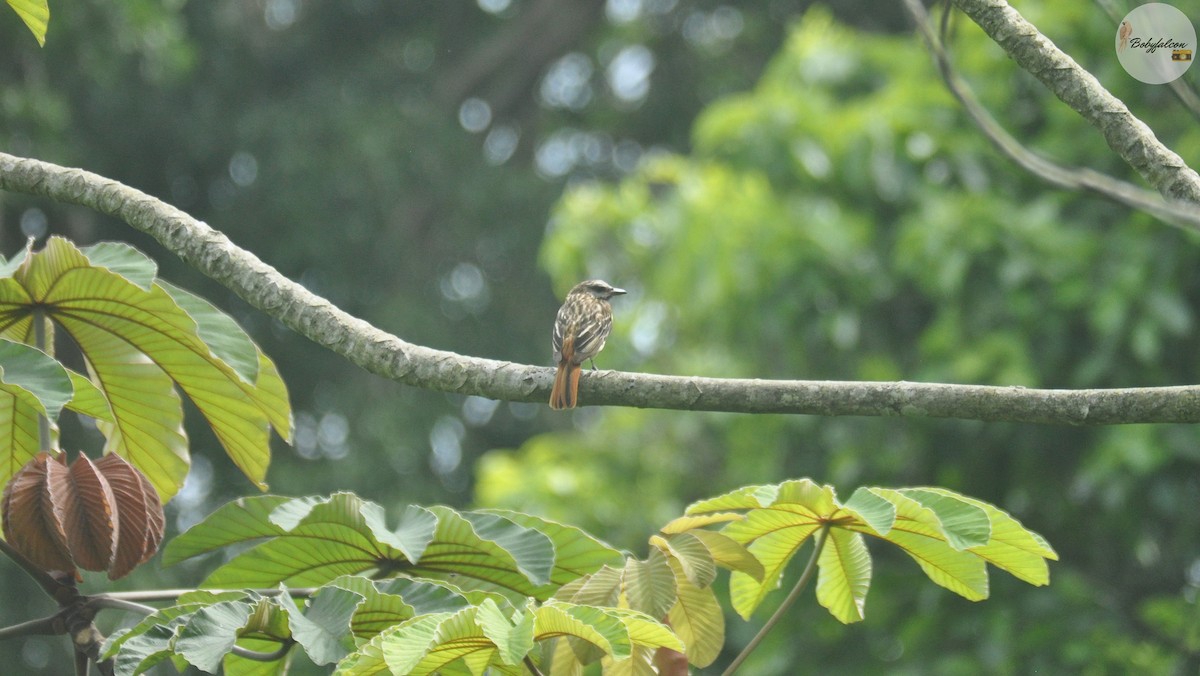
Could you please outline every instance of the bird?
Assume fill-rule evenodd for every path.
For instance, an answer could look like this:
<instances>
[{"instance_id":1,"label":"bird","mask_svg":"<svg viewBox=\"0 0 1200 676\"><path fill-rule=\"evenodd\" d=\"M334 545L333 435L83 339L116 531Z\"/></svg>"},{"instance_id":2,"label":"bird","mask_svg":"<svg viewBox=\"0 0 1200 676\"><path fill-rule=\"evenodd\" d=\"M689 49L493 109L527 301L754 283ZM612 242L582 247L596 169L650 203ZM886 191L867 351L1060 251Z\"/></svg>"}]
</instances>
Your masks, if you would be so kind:
<instances>
[{"instance_id":1,"label":"bird","mask_svg":"<svg viewBox=\"0 0 1200 676\"><path fill-rule=\"evenodd\" d=\"M577 403L577 393L582 364L591 359L595 370L594 358L603 348L612 326L612 309L609 301L613 296L627 293L624 289L617 288L602 280L594 279L581 282L571 289L557 313L552 336L553 351L557 369L549 403L550 407L556 410L574 408Z\"/></svg>"},{"instance_id":2,"label":"bird","mask_svg":"<svg viewBox=\"0 0 1200 676\"><path fill-rule=\"evenodd\" d=\"M1122 21L1119 28L1118 34L1119 42L1118 51L1124 50L1127 46L1129 38L1132 32L1132 25L1127 21Z\"/></svg>"}]
</instances>

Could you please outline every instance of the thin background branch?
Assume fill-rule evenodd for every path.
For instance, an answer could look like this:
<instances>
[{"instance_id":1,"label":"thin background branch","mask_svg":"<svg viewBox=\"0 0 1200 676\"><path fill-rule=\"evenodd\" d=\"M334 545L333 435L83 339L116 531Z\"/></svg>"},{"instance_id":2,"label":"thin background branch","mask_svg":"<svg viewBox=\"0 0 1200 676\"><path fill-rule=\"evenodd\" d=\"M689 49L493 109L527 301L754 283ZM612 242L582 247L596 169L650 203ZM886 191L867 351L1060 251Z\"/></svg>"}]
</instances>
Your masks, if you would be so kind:
<instances>
[{"instance_id":1,"label":"thin background branch","mask_svg":"<svg viewBox=\"0 0 1200 676\"><path fill-rule=\"evenodd\" d=\"M1034 76L1061 100L1099 130L1112 150L1140 174L1152 187L1169 200L1200 204L1200 176L1177 154L1160 142L1149 127L1130 112L1124 103L1105 89L1093 75L1084 69L1003 0L952 0L954 5L981 27L1020 67Z\"/></svg>"},{"instance_id":2,"label":"thin background branch","mask_svg":"<svg viewBox=\"0 0 1200 676\"><path fill-rule=\"evenodd\" d=\"M1036 154L1007 132L979 101L969 86L956 71L941 39L935 34L928 15L920 0L904 0L905 5L927 47L933 56L946 87L960 103L970 118L994 146L1023 169L1052 185L1071 190L1087 190L1132 208L1146 212L1174 225L1200 231L1200 209L1188 204L1166 202L1158 194L1090 169L1063 166Z\"/></svg>"}]
</instances>

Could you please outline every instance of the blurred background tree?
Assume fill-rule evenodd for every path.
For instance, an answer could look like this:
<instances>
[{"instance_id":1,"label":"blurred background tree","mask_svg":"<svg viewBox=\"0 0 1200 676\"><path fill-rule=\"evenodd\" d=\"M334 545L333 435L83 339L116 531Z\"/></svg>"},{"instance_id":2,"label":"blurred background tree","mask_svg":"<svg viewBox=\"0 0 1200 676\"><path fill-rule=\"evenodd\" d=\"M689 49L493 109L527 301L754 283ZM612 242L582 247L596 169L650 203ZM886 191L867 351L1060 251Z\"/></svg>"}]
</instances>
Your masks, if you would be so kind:
<instances>
[{"instance_id":1,"label":"blurred background tree","mask_svg":"<svg viewBox=\"0 0 1200 676\"><path fill-rule=\"evenodd\" d=\"M947 96L896 3L778 1L744 4L679 0L480 0L476 3L130 1L57 6L43 51L13 18L0 26L0 147L13 153L86 168L155 194L196 216L351 313L418 343L484 357L549 364L549 328L560 296L578 279L599 275L633 292L616 303L617 325L600 367L670 373L774 378L899 379L1053 387L1149 386L1200 382L1194 342L1200 254L1196 238L1098 199L1049 190L996 156ZM1200 663L1200 456L1191 427L1141 426L1093 430L926 420L838 419L585 409L557 416L546 407L419 391L368 375L264 318L136 233L91 212L6 193L0 196L0 245L10 255L28 232L131 241L159 260L165 276L231 311L277 362L296 399L297 447L278 449L269 477L274 491L292 495L350 490L394 508L411 502L514 507L569 521L643 555L646 536L693 499L740 485L803 476L841 486L937 484L995 502L1049 538L1062 556L1050 588L1029 588L997 574L990 604L970 604L931 585L912 585L912 563L882 552L866 623L844 628L813 604L797 604L789 625L747 664L748 673L788 673L802 659L828 673L1195 672ZM1131 177L1096 134L1012 63L969 22L961 21L953 45L955 58L998 118L1037 149L1061 160ZM1082 5L1020 8L1188 159L1197 155L1200 131L1163 88L1142 85L1122 72L1112 52L1113 23L1096 7ZM168 509L177 529L252 488L197 426L190 483ZM27 673L56 673L62 658L57 640L0 643L0 654ZM0 576L0 624L26 619L21 575ZM130 586L187 584L197 571L182 567L133 575ZM754 630L732 619L728 658ZM94 432L67 429L68 445L99 446Z\"/></svg>"}]
</instances>

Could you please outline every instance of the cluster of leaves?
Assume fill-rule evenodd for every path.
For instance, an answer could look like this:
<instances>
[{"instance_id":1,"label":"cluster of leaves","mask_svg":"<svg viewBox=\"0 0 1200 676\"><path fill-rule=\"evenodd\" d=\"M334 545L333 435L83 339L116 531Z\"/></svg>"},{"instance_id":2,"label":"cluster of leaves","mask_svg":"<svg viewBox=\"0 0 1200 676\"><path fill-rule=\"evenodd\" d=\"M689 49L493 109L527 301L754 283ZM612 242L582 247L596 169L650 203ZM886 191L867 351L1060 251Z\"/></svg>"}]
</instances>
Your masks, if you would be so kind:
<instances>
[{"instance_id":1,"label":"cluster of leaves","mask_svg":"<svg viewBox=\"0 0 1200 676\"><path fill-rule=\"evenodd\" d=\"M752 486L695 504L651 538L650 554L644 561L626 556L577 528L502 509L458 512L449 508L408 506L394 529L385 525L383 508L345 492L321 499L260 496L228 504L169 544L163 557L168 564L230 546L257 543L216 568L202 584L211 591L192 593L109 640L106 651L120 674L136 674L166 659L181 660L204 670L246 674L254 664L239 649L263 651L278 672L286 669L288 648L298 643L316 664L337 664L337 673L523 673L527 660L566 674L598 660L608 673L640 673L665 651L683 654L694 667L711 665L724 645L724 616L712 588L719 567L731 570L731 601L747 620L779 584L784 568L805 542L819 533L817 599L843 623L862 620L872 569L863 534L895 544L915 559L934 582L974 601L988 596L986 562L1037 586L1048 583L1047 559L1057 558L1045 541L994 506L941 489L858 489L847 503L839 503L832 488L801 479L776 485ZM303 610L290 596L301 586L317 586Z\"/></svg>"},{"instance_id":2,"label":"cluster of leaves","mask_svg":"<svg viewBox=\"0 0 1200 676\"><path fill-rule=\"evenodd\" d=\"M274 365L232 319L201 298L157 278L155 262L128 245L108 242L80 249L58 236L49 238L43 250L33 253L31 245L9 261L0 261L0 339L4 367L0 389L12 396L0 400L0 436L12 442L0 446L0 486L44 448L39 437L39 417L54 423L63 407L95 419L106 440L105 452L121 455L148 479L164 502L181 488L189 466L187 440L183 428L183 404L176 388L183 389L204 416L236 466L263 489L270 456L269 437L271 428L290 439L292 422L286 389ZM77 372L29 345L52 351L54 325L65 329L82 354L88 375Z\"/></svg>"}]
</instances>

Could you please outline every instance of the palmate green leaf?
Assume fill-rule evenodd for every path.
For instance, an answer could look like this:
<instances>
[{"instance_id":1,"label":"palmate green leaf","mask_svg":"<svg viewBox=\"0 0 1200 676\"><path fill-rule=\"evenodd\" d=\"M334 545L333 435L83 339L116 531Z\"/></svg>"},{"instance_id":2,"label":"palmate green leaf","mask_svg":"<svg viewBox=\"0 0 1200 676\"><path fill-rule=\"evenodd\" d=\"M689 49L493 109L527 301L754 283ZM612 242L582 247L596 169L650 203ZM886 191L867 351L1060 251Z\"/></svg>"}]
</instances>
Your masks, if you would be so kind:
<instances>
[{"instance_id":1,"label":"palmate green leaf","mask_svg":"<svg viewBox=\"0 0 1200 676\"><path fill-rule=\"evenodd\" d=\"M849 500L845 503L844 508L859 520L881 536L886 536L891 529L896 519L896 507L892 503L865 487L860 487L854 492Z\"/></svg>"},{"instance_id":2,"label":"palmate green leaf","mask_svg":"<svg viewBox=\"0 0 1200 676\"><path fill-rule=\"evenodd\" d=\"M570 642L566 637L546 640L544 652L547 656L542 665L543 671L558 676L581 676L584 672L584 664L579 658Z\"/></svg>"},{"instance_id":3,"label":"palmate green leaf","mask_svg":"<svg viewBox=\"0 0 1200 676\"><path fill-rule=\"evenodd\" d=\"M269 459L269 435L272 427L287 440L291 435L291 414L285 388L274 366L229 319L210 305L184 291L153 282L154 263L128 245L108 243L81 250L59 237L51 237L43 250L33 255L8 278L0 279L0 332L27 343L31 335L30 313L35 304L72 335L87 360L90 374L108 397L113 423L100 428L108 434L109 449L122 455L147 475L163 499L171 497L182 483L187 465L177 394L164 395L165 387L178 387L189 396L208 421L230 458L254 482L262 488Z\"/></svg>"},{"instance_id":4,"label":"palmate green leaf","mask_svg":"<svg viewBox=\"0 0 1200 676\"><path fill-rule=\"evenodd\" d=\"M746 620L775 587L780 575L805 541L837 510L836 501L831 487L822 487L806 479L782 483L772 491L763 491L758 487L757 495L773 494L776 501L750 510L743 521L731 522L721 532L740 544L747 544L747 549L762 565L763 573L760 580L749 574L738 571L732 572L730 583L732 606ZM717 509L725 510L730 506L718 504ZM695 504L688 508L689 512L699 508Z\"/></svg>"},{"instance_id":5,"label":"palmate green leaf","mask_svg":"<svg viewBox=\"0 0 1200 676\"><path fill-rule=\"evenodd\" d=\"M156 263L148 256L127 244L119 242L101 242L92 245L78 248L80 252L87 258L91 265L109 270L121 276L144 290L149 291L155 283L158 269Z\"/></svg>"},{"instance_id":6,"label":"palmate green leaf","mask_svg":"<svg viewBox=\"0 0 1200 676\"><path fill-rule=\"evenodd\" d=\"M374 585L381 594L398 595L404 602L412 607L415 615L439 612L454 612L469 605L482 603L486 599L490 598L495 601L502 602L506 599L502 596L494 593L475 590L465 591L443 581L402 577L374 581Z\"/></svg>"},{"instance_id":7,"label":"palmate green leaf","mask_svg":"<svg viewBox=\"0 0 1200 676\"><path fill-rule=\"evenodd\" d=\"M782 572L803 543L822 527L829 530L818 561L817 600L843 623L862 620L871 574L871 561L861 535L871 535L898 546L915 561L932 581L970 600L981 600L988 596L987 562L1033 584L1048 584L1048 560L1058 557L1042 538L996 507L942 488L860 488L845 505L839 503L833 490L803 479L772 486L751 486L691 505L687 510L689 517L701 518L711 513L726 517L730 510L745 510L742 520L730 521L719 533L742 545L762 566L760 579L753 578L746 569L734 569L730 583L732 605L738 613L747 618L776 586ZM712 537L700 529L688 530L686 523L671 524L673 532L689 532L701 538Z\"/></svg>"},{"instance_id":8,"label":"palmate green leaf","mask_svg":"<svg viewBox=\"0 0 1200 676\"><path fill-rule=\"evenodd\" d=\"M292 586L321 585L339 576L375 571L388 574L402 571L410 575L453 581L455 589L470 595L475 592L501 592L546 599L557 587L556 579L573 579L581 574L555 565L556 540L515 520L542 526L540 520L522 515L507 516L496 513L459 513L444 507L406 509L398 529L387 528L381 507L348 494L337 494L325 500L309 498L293 500L263 497L227 505L176 539L165 549L164 562L171 563L227 545L264 539L215 570L203 583L208 587L264 587L282 583ZM584 572L611 559L614 550L572 528L554 524L547 527L568 550L570 565Z\"/></svg>"},{"instance_id":9,"label":"palmate green leaf","mask_svg":"<svg viewBox=\"0 0 1200 676\"><path fill-rule=\"evenodd\" d=\"M48 4L48 0L7 0L8 3L31 31L40 46L44 46L50 15Z\"/></svg>"},{"instance_id":10,"label":"palmate green leaf","mask_svg":"<svg viewBox=\"0 0 1200 676\"><path fill-rule=\"evenodd\" d=\"M690 516L705 515L733 510L745 510L768 506L774 502L778 493L779 487L772 485L752 485L743 487L717 497L699 501L688 506L685 510L685 515Z\"/></svg>"},{"instance_id":11,"label":"palmate green leaf","mask_svg":"<svg viewBox=\"0 0 1200 676\"><path fill-rule=\"evenodd\" d=\"M294 653L290 651L284 655L272 661L265 661L243 657L233 653L226 655L222 663L221 672L224 676L284 676L290 672L291 657ZM271 639L250 638L243 636L236 641L239 647L259 653L268 654L275 653L280 647L280 641Z\"/></svg>"},{"instance_id":12,"label":"palmate green leaf","mask_svg":"<svg viewBox=\"0 0 1200 676\"><path fill-rule=\"evenodd\" d=\"M427 509L413 505L407 506L401 516L399 526L394 532L386 526L386 516L382 507L376 503L363 500L359 507L364 525L371 531L371 535L379 541L400 550L408 561L418 561L431 540L437 525L437 517ZM270 521L286 531L290 531L308 516L313 508L325 501L312 497L299 500L293 500L281 505L269 514Z\"/></svg>"},{"instance_id":13,"label":"palmate green leaf","mask_svg":"<svg viewBox=\"0 0 1200 676\"><path fill-rule=\"evenodd\" d=\"M389 627L426 612L437 612L458 610L471 604L465 598L446 589L440 590L454 597L455 604L421 611L406 601L402 593L404 585L430 585L423 581L400 578L376 582L361 576L341 576L328 583L325 587L342 589L356 594L362 598L362 602L358 604L349 623L354 636L361 639L369 639ZM384 591L379 585L395 586Z\"/></svg>"},{"instance_id":14,"label":"palmate green leaf","mask_svg":"<svg viewBox=\"0 0 1200 676\"><path fill-rule=\"evenodd\" d=\"M653 665L653 660L657 649L651 649L643 646L633 645L630 656L621 660L615 660L605 657L601 663L604 676L656 676L657 670Z\"/></svg>"},{"instance_id":15,"label":"palmate green leaf","mask_svg":"<svg viewBox=\"0 0 1200 676\"><path fill-rule=\"evenodd\" d=\"M659 532L666 534L682 533L699 529L705 526L744 519L742 514L734 512L714 512L695 516L687 515L678 517L667 523Z\"/></svg>"}]
</instances>

